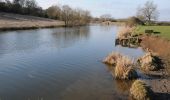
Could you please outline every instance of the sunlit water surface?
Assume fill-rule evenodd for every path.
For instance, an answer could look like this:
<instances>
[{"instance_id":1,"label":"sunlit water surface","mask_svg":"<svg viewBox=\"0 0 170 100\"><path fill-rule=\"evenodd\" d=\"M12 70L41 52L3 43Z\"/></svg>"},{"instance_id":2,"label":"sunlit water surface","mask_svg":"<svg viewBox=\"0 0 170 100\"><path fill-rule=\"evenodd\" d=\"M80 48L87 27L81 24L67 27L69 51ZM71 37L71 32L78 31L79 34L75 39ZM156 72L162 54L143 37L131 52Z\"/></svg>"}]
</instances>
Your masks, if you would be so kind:
<instances>
[{"instance_id":1,"label":"sunlit water surface","mask_svg":"<svg viewBox=\"0 0 170 100\"><path fill-rule=\"evenodd\" d=\"M69 28L42 29L5 32L0 32L0 100L108 100L123 99L127 99L128 95L126 88L129 87L126 83L115 81L110 72L108 67L102 63L102 59L112 51L120 52L133 58L136 58L143 54L142 48L132 49L134 48L126 48L119 46L115 46L115 42L116 34L118 27L114 26L98 26L89 26Z\"/></svg>"}]
</instances>

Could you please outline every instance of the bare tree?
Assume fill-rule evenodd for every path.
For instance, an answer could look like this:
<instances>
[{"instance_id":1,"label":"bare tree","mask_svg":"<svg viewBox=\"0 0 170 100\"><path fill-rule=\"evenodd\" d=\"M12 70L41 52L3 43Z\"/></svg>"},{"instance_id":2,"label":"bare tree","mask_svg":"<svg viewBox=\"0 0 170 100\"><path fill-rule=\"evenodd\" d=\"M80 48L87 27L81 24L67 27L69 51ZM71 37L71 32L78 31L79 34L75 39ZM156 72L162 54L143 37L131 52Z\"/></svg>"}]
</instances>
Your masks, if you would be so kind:
<instances>
[{"instance_id":1,"label":"bare tree","mask_svg":"<svg viewBox=\"0 0 170 100\"><path fill-rule=\"evenodd\" d=\"M111 15L109 14L103 14L105 15L101 15L100 18L102 21L107 21L111 19Z\"/></svg>"},{"instance_id":2,"label":"bare tree","mask_svg":"<svg viewBox=\"0 0 170 100\"><path fill-rule=\"evenodd\" d=\"M73 26L86 25L90 22L91 18L90 12L86 10L83 10L79 8L74 9L67 5L62 5L64 6L52 6L50 7L46 10L48 17L53 18L59 18L57 19L62 20L64 21L66 26Z\"/></svg>"},{"instance_id":3,"label":"bare tree","mask_svg":"<svg viewBox=\"0 0 170 100\"><path fill-rule=\"evenodd\" d=\"M147 22L149 23L147 24L151 24L151 21L157 20L159 15L159 13L157 9L157 5L154 4L153 1L147 1L143 7L139 7L137 11L137 14L138 18L139 18L146 21Z\"/></svg>"},{"instance_id":4,"label":"bare tree","mask_svg":"<svg viewBox=\"0 0 170 100\"><path fill-rule=\"evenodd\" d=\"M28 0L24 1L26 2L26 7L29 8L36 8L37 6L37 2L34 0Z\"/></svg>"},{"instance_id":5,"label":"bare tree","mask_svg":"<svg viewBox=\"0 0 170 100\"><path fill-rule=\"evenodd\" d=\"M72 8L67 5L64 5L62 8L62 18L64 21L66 26L69 26L69 21L71 20L72 14Z\"/></svg>"},{"instance_id":6,"label":"bare tree","mask_svg":"<svg viewBox=\"0 0 170 100\"><path fill-rule=\"evenodd\" d=\"M61 8L57 5L49 7L46 11L49 18L60 19L61 17Z\"/></svg>"}]
</instances>

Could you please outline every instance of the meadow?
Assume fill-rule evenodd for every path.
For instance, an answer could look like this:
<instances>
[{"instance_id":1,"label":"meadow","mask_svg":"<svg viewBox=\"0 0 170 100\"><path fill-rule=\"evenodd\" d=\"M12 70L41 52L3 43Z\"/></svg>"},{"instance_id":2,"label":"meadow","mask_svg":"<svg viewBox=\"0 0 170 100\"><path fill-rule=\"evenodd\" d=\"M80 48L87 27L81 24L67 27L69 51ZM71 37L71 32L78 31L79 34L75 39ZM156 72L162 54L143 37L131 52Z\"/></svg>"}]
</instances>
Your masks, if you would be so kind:
<instances>
[{"instance_id":1,"label":"meadow","mask_svg":"<svg viewBox=\"0 0 170 100\"><path fill-rule=\"evenodd\" d=\"M153 30L155 35L157 35L170 40L170 26L138 26L136 30L135 29L135 33L141 34L145 33L145 30Z\"/></svg>"}]
</instances>

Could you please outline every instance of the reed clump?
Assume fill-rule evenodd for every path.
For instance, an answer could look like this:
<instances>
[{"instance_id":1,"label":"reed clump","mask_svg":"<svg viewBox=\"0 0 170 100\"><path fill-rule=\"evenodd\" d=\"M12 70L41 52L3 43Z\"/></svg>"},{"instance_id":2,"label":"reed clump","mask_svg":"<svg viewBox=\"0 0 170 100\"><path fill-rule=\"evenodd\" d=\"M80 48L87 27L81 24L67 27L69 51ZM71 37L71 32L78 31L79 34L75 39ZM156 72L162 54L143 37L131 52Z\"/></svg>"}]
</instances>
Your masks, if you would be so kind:
<instances>
[{"instance_id":1,"label":"reed clump","mask_svg":"<svg viewBox=\"0 0 170 100\"><path fill-rule=\"evenodd\" d=\"M134 65L133 61L128 58L129 57L124 56L122 57L117 59L117 63L115 69L115 78L118 79L128 79L126 80L130 79L134 79L138 77L136 70L134 69Z\"/></svg>"},{"instance_id":2,"label":"reed clump","mask_svg":"<svg viewBox=\"0 0 170 100\"><path fill-rule=\"evenodd\" d=\"M160 61L157 60L159 60L158 57L154 56L151 52L146 53L143 57L142 57L138 59L138 63L140 64L142 70L147 71L154 71L160 69L161 66L159 65L161 64Z\"/></svg>"},{"instance_id":3,"label":"reed clump","mask_svg":"<svg viewBox=\"0 0 170 100\"><path fill-rule=\"evenodd\" d=\"M160 37L154 36L143 36L141 46L144 48L148 48L152 50L152 51L157 53L158 55L159 53L159 57L163 60L164 65L165 64L164 68L167 69L169 76L170 74L170 66L169 68L170 64L170 50L169 52L170 48L170 41L166 39Z\"/></svg>"},{"instance_id":4,"label":"reed clump","mask_svg":"<svg viewBox=\"0 0 170 100\"><path fill-rule=\"evenodd\" d=\"M109 54L103 61L103 63L111 65L115 65L114 66L117 64L117 60L120 58L122 58L122 55L121 54L116 52L117 53L113 52Z\"/></svg>"},{"instance_id":5,"label":"reed clump","mask_svg":"<svg viewBox=\"0 0 170 100\"><path fill-rule=\"evenodd\" d=\"M118 39L122 39L127 38L130 36L132 36L130 35L134 32L135 28L136 27L131 27L125 26L127 27L122 27L118 30L118 34L117 35Z\"/></svg>"},{"instance_id":6,"label":"reed clump","mask_svg":"<svg viewBox=\"0 0 170 100\"><path fill-rule=\"evenodd\" d=\"M132 98L136 100L151 100L152 98L153 92L150 87L145 84L146 83L140 80L136 80L132 85L130 89L130 93Z\"/></svg>"}]
</instances>

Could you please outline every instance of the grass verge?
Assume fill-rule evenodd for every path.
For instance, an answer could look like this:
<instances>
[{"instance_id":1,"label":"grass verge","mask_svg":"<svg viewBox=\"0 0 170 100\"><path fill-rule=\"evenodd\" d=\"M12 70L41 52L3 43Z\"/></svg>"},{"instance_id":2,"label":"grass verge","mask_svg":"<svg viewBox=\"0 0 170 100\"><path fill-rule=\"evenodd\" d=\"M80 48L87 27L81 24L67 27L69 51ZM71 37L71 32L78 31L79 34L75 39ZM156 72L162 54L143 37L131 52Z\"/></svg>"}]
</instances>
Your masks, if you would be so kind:
<instances>
[{"instance_id":1,"label":"grass verge","mask_svg":"<svg viewBox=\"0 0 170 100\"><path fill-rule=\"evenodd\" d=\"M170 26L137 26L137 27L134 33L140 34L144 34L145 32L145 30L153 30L155 35L157 35L170 40Z\"/></svg>"}]
</instances>

